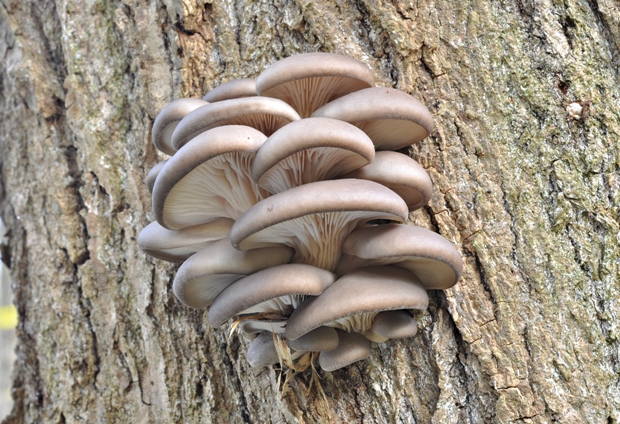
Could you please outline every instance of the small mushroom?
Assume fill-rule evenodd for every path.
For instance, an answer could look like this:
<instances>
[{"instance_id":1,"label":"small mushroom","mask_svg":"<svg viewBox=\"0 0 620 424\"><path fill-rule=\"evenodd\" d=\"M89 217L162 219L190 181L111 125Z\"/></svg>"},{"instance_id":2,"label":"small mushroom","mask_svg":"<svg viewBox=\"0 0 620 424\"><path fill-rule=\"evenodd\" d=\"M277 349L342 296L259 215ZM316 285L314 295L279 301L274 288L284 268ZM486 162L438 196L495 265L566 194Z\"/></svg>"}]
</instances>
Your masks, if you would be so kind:
<instances>
[{"instance_id":1,"label":"small mushroom","mask_svg":"<svg viewBox=\"0 0 620 424\"><path fill-rule=\"evenodd\" d=\"M369 181L348 179L310 183L284 191L259 202L238 218L231 231L230 239L234 247L243 250L282 244L293 247L296 251L293 262L309 264L330 271L334 269L340 257L342 240L357 226L372 220L383 219L399 222L404 221L408 215L408 209L404 201L395 193L379 184Z\"/></svg>"},{"instance_id":2,"label":"small mushroom","mask_svg":"<svg viewBox=\"0 0 620 424\"><path fill-rule=\"evenodd\" d=\"M262 97L248 97L221 101L209 104L195 110L184 118L178 125L172 137L172 144L178 150L195 137L208 130L217 127L228 125L245 125L256 129L268 136L289 123L300 119L299 115L287 104L277 99Z\"/></svg>"},{"instance_id":3,"label":"small mushroom","mask_svg":"<svg viewBox=\"0 0 620 424\"><path fill-rule=\"evenodd\" d=\"M255 153L266 139L265 135L254 129L246 126L227 126L212 129L197 136L166 163L158 176L153 189L153 211L156 219L164 228L175 229L206 223L221 217L235 219L257 202L269 194L251 180L249 173Z\"/></svg>"},{"instance_id":4,"label":"small mushroom","mask_svg":"<svg viewBox=\"0 0 620 424\"><path fill-rule=\"evenodd\" d=\"M164 161L159 162L151 168L151 169L147 175L146 180L146 184L149 191L152 195L153 188L157 177L159 173L167 161L168 160L164 160Z\"/></svg>"},{"instance_id":5,"label":"small mushroom","mask_svg":"<svg viewBox=\"0 0 620 424\"><path fill-rule=\"evenodd\" d=\"M366 358L371 354L371 344L369 340L362 336L356 333L350 333L340 330L336 330L339 338L338 347L332 351L322 352L319 356L319 364L323 370L330 372L334 371Z\"/></svg>"},{"instance_id":6,"label":"small mushroom","mask_svg":"<svg viewBox=\"0 0 620 424\"><path fill-rule=\"evenodd\" d=\"M298 338L320 326L328 326L342 329L349 332L354 331L363 335L371 329L378 313L385 311L416 309L425 310L428 304L428 296L420 281L410 272L401 268L385 266L383 267L369 267L354 271L342 277L328 287L320 296L306 300L292 313L288 321L285 332L287 339L294 340ZM369 333L370 338L374 335Z\"/></svg>"},{"instance_id":7,"label":"small mushroom","mask_svg":"<svg viewBox=\"0 0 620 424\"><path fill-rule=\"evenodd\" d=\"M429 176L422 166L413 159L401 153L389 151L376 152L375 158L371 163L352 172L342 177L345 178L353 178L369 180L379 183L389 188L401 196L408 206L409 211L413 211L427 204L432 195L432 182Z\"/></svg>"},{"instance_id":8,"label":"small mushroom","mask_svg":"<svg viewBox=\"0 0 620 424\"><path fill-rule=\"evenodd\" d=\"M255 85L255 79L247 78L237 79L220 85L207 93L203 98L203 100L209 103L232 99L257 96Z\"/></svg>"},{"instance_id":9,"label":"small mushroom","mask_svg":"<svg viewBox=\"0 0 620 424\"><path fill-rule=\"evenodd\" d=\"M177 149L173 147L171 141L172 135L178 124L184 117L196 109L208 103L200 99L186 98L182 98L174 101L165 106L155 119L152 130L152 141L156 148L165 153L171 156L175 154Z\"/></svg>"},{"instance_id":10,"label":"small mushroom","mask_svg":"<svg viewBox=\"0 0 620 424\"><path fill-rule=\"evenodd\" d=\"M248 275L267 268L288 263L293 254L292 249L285 246L281 246L245 251L238 251L231 246L229 239L224 239L214 243L190 257L179 269L174 279L173 290L177 298L186 305L195 308L207 308L223 290L236 281Z\"/></svg>"},{"instance_id":11,"label":"small mushroom","mask_svg":"<svg viewBox=\"0 0 620 424\"><path fill-rule=\"evenodd\" d=\"M328 117L345 121L354 124L367 133L374 143L377 150L396 150L408 146L428 136L433 129L434 125L432 116L426 107L412 96L396 89L374 87L354 92L331 102L314 112L312 117Z\"/></svg>"},{"instance_id":12,"label":"small mushroom","mask_svg":"<svg viewBox=\"0 0 620 424\"><path fill-rule=\"evenodd\" d=\"M259 334L250 344L247 354L247 359L251 367L255 368L273 365L281 361L274 342L274 334L266 331ZM293 360L297 359L303 355L306 351L292 351L289 359Z\"/></svg>"},{"instance_id":13,"label":"small mushroom","mask_svg":"<svg viewBox=\"0 0 620 424\"><path fill-rule=\"evenodd\" d=\"M372 341L380 343L390 339L399 339L413 337L417 332L418 328L416 322L408 311L404 310L392 310L378 313L374 319L371 328L364 333L365 337Z\"/></svg>"},{"instance_id":14,"label":"small mushroom","mask_svg":"<svg viewBox=\"0 0 620 424\"><path fill-rule=\"evenodd\" d=\"M340 97L355 91L374 86L374 77L368 66L361 62L349 57L330 53L309 53L289 57L273 64L261 73L256 81L256 90L259 95L278 98L288 103L299 113L302 118L307 118L317 109L329 102Z\"/></svg>"},{"instance_id":15,"label":"small mushroom","mask_svg":"<svg viewBox=\"0 0 620 424\"><path fill-rule=\"evenodd\" d=\"M309 265L297 264L284 264L259 271L235 282L220 293L214 301L209 310L209 322L215 328L237 315L244 317L257 318L242 321L240 329L245 332L252 333L265 330L280 333L284 332L283 326L291 312L308 296L317 296L336 279L335 274ZM247 326L248 321L252 321L252 325Z\"/></svg>"},{"instance_id":16,"label":"small mushroom","mask_svg":"<svg viewBox=\"0 0 620 424\"><path fill-rule=\"evenodd\" d=\"M292 123L283 127L268 138L258 151L252 166L251 175L253 180L271 193L278 193L297 186L312 182L333 179L370 163L375 156L374 145L364 132L346 122L325 118L307 118Z\"/></svg>"},{"instance_id":17,"label":"small mushroom","mask_svg":"<svg viewBox=\"0 0 620 424\"><path fill-rule=\"evenodd\" d=\"M198 251L217 241L228 238L232 226L235 221L225 218L221 218L214 221L204 224L188 227L178 230L167 230L156 222L152 222L141 231L138 237L138 246L146 253L156 258L172 262L182 262Z\"/></svg>"},{"instance_id":18,"label":"small mushroom","mask_svg":"<svg viewBox=\"0 0 620 424\"><path fill-rule=\"evenodd\" d=\"M289 347L295 350L302 351L317 352L330 351L335 349L338 347L339 339L337 330L331 327L327 327L321 326L294 340L286 340Z\"/></svg>"},{"instance_id":19,"label":"small mushroom","mask_svg":"<svg viewBox=\"0 0 620 424\"><path fill-rule=\"evenodd\" d=\"M350 234L342 245L343 254L335 272L339 275L344 275L355 269L372 265L391 265L407 269L418 277L426 289L446 289L455 285L462 274L463 264L461 256L455 246L440 235L429 230L415 226L386 224L372 227L359 228Z\"/></svg>"}]
</instances>

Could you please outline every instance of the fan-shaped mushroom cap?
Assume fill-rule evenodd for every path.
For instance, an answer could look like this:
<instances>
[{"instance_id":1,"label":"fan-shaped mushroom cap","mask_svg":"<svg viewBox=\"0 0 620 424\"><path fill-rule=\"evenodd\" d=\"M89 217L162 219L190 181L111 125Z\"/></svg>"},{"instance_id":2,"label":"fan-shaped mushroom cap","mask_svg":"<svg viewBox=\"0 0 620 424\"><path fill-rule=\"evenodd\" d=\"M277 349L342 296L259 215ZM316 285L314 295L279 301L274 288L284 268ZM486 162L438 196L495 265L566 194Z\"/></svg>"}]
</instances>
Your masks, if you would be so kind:
<instances>
[{"instance_id":1,"label":"fan-shaped mushroom cap","mask_svg":"<svg viewBox=\"0 0 620 424\"><path fill-rule=\"evenodd\" d=\"M266 268L288 263L293 254L292 249L282 246L246 251L235 250L230 244L229 239L224 239L214 243L190 257L178 270L173 283L173 290L177 298L186 305L195 308L204 308L210 305L219 294L232 283L250 274Z\"/></svg>"},{"instance_id":2,"label":"fan-shaped mushroom cap","mask_svg":"<svg viewBox=\"0 0 620 424\"><path fill-rule=\"evenodd\" d=\"M418 328L416 322L408 311L404 310L394 310L381 312L377 314L373 321L372 327L362 335L372 341L380 343L390 339L399 339L413 337L417 332Z\"/></svg>"},{"instance_id":3,"label":"fan-shaped mushroom cap","mask_svg":"<svg viewBox=\"0 0 620 424\"><path fill-rule=\"evenodd\" d=\"M292 349L304 351L318 352L335 350L338 347L339 339L337 330L331 327L319 327L314 330L294 340L287 340L287 343Z\"/></svg>"},{"instance_id":4,"label":"fan-shaped mushroom cap","mask_svg":"<svg viewBox=\"0 0 620 424\"><path fill-rule=\"evenodd\" d=\"M369 340L362 336L356 333L348 333L341 330L337 330L339 338L338 347L332 351L322 352L319 356L319 364L323 370L330 372L344 367L360 360L367 358L371 352L371 345Z\"/></svg>"},{"instance_id":5,"label":"fan-shaped mushroom cap","mask_svg":"<svg viewBox=\"0 0 620 424\"><path fill-rule=\"evenodd\" d=\"M156 219L164 228L175 229L201 224L223 217L235 219L268 194L254 183L249 176L252 161L256 152L266 139L265 135L252 128L244 126L227 126L215 128L199 135L168 161L159 174L153 190L153 211Z\"/></svg>"},{"instance_id":6,"label":"fan-shaped mushroom cap","mask_svg":"<svg viewBox=\"0 0 620 424\"><path fill-rule=\"evenodd\" d=\"M254 181L272 193L278 193L303 184L336 178L365 165L372 161L375 155L374 145L364 132L346 122L325 118L310 118L297 121L283 127L270 136L259 150L252 166L251 175Z\"/></svg>"},{"instance_id":7,"label":"fan-shaped mushroom cap","mask_svg":"<svg viewBox=\"0 0 620 424\"><path fill-rule=\"evenodd\" d=\"M238 218L231 231L231 242L236 249L246 249L283 244L293 247L296 251L293 262L304 263L328 270L333 270L339 259L341 244L344 239L357 225L373 219L386 219L401 222L409 215L406 204L396 193L374 182L348 179L310 183L274 195L258 203Z\"/></svg>"},{"instance_id":8,"label":"fan-shaped mushroom cap","mask_svg":"<svg viewBox=\"0 0 620 424\"><path fill-rule=\"evenodd\" d=\"M432 181L422 166L417 162L411 158L401 153L389 151L376 152L375 158L371 163L344 176L344 178L353 178L369 180L379 183L393 190L403 198L411 211L415 210L427 204L432 195Z\"/></svg>"},{"instance_id":9,"label":"fan-shaped mushroom cap","mask_svg":"<svg viewBox=\"0 0 620 424\"><path fill-rule=\"evenodd\" d=\"M158 175L161 170L167 161L168 160L164 160L164 161L159 162L151 168L146 178L146 184L148 189L150 193L152 193L155 182Z\"/></svg>"},{"instance_id":10,"label":"fan-shaped mushroom cap","mask_svg":"<svg viewBox=\"0 0 620 424\"><path fill-rule=\"evenodd\" d=\"M256 79L245 78L243 79L236 79L220 85L207 93L203 98L204 101L211 103L226 100L247 97L252 97L257 95L255 87Z\"/></svg>"},{"instance_id":11,"label":"fan-shaped mushroom cap","mask_svg":"<svg viewBox=\"0 0 620 424\"><path fill-rule=\"evenodd\" d=\"M420 282L413 274L401 268L391 267L369 267L354 271L340 278L326 289L320 296L306 300L293 312L288 321L286 328L286 337L290 340L294 340L320 326L330 326L343 329L347 331L354 331L362 334L372 327L372 323L378 312L390 310L411 309L426 309L428 302L428 295Z\"/></svg>"},{"instance_id":12,"label":"fan-shaped mushroom cap","mask_svg":"<svg viewBox=\"0 0 620 424\"><path fill-rule=\"evenodd\" d=\"M261 73L255 82L258 95L278 98L288 103L304 118L309 117L315 110L334 99L358 90L374 86L374 77L368 66L361 62L349 57L330 53L309 53L289 57L273 64Z\"/></svg>"},{"instance_id":13,"label":"fan-shaped mushroom cap","mask_svg":"<svg viewBox=\"0 0 620 424\"><path fill-rule=\"evenodd\" d=\"M221 101L209 104L195 110L184 118L178 125L172 137L172 144L178 150L195 137L207 130L217 127L228 125L245 125L256 129L268 136L283 126L300 119L299 115L287 104L277 99L262 97L248 97Z\"/></svg>"},{"instance_id":14,"label":"fan-shaped mushroom cap","mask_svg":"<svg viewBox=\"0 0 620 424\"><path fill-rule=\"evenodd\" d=\"M240 280L231 285L219 294L209 309L209 322L214 327L218 327L234 316L239 315L266 314L267 318L275 317L286 319L298 305L308 296L317 296L336 279L335 274L309 265L297 264L286 264L262 270Z\"/></svg>"},{"instance_id":15,"label":"fan-shaped mushroom cap","mask_svg":"<svg viewBox=\"0 0 620 424\"><path fill-rule=\"evenodd\" d=\"M172 262L182 262L198 251L217 241L228 238L230 230L235 221L225 218L221 218L208 223L176 230L168 230L164 228L156 222L152 222L141 231L138 237L138 246L146 253L156 258Z\"/></svg>"},{"instance_id":16,"label":"fan-shaped mushroom cap","mask_svg":"<svg viewBox=\"0 0 620 424\"><path fill-rule=\"evenodd\" d=\"M273 334L265 331L260 334L251 342L247 352L247 359L251 367L264 367L280 362L273 338Z\"/></svg>"},{"instance_id":17,"label":"fan-shaped mushroom cap","mask_svg":"<svg viewBox=\"0 0 620 424\"><path fill-rule=\"evenodd\" d=\"M343 255L335 272L341 276L357 268L373 265L391 265L407 269L416 275L424 285L425 289L446 289L456 284L462 273L463 265L461 256L457 249L447 240L440 235L429 230L415 226L387 224L373 227L360 228L351 233L342 246Z\"/></svg>"},{"instance_id":18,"label":"fan-shaped mushroom cap","mask_svg":"<svg viewBox=\"0 0 620 424\"><path fill-rule=\"evenodd\" d=\"M354 92L333 101L314 112L312 116L317 117L328 117L345 121L360 127L373 141L377 150L396 150L410 145L428 136L433 129L434 125L432 116L426 107L412 96L396 89L374 87Z\"/></svg>"},{"instance_id":19,"label":"fan-shaped mushroom cap","mask_svg":"<svg viewBox=\"0 0 620 424\"><path fill-rule=\"evenodd\" d=\"M184 117L196 109L207 104L204 100L189 98L184 98L173 101L163 108L156 118L152 130L152 141L156 148L169 155L174 155L177 149L172 146L171 141L172 135L178 124Z\"/></svg>"}]
</instances>

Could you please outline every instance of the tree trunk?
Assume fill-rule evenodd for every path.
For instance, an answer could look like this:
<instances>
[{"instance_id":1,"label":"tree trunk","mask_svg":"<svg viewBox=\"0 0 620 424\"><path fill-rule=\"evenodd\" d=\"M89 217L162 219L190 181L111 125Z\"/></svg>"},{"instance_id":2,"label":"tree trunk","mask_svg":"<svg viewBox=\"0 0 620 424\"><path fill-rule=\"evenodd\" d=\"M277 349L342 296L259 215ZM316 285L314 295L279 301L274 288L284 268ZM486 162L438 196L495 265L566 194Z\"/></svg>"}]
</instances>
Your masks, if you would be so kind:
<instances>
[{"instance_id":1,"label":"tree trunk","mask_svg":"<svg viewBox=\"0 0 620 424\"><path fill-rule=\"evenodd\" d=\"M1 163L0 212L10 232L1 256L11 267L19 316L17 357L13 384L14 410L7 423L357 422L450 423L517 422L620 423L620 3L616 0L394 1L346 0L208 0L100 1L2 0L0 11L0 159ZM435 191L429 206L411 215L410 222L439 232L461 250L466 265L460 284L444 292L431 292L429 310L416 316L421 332L414 338L374 346L371 358L333 373L318 372L323 393L311 384L312 370L297 375L283 396L278 385L278 371L248 368L245 339L209 327L205 312L184 307L172 294L171 284L177 267L144 255L135 244L139 231L154 218L144 176L160 158L149 139L153 119L164 105L177 97L198 97L222 82L241 77L256 77L265 67L283 57L310 51L336 52L360 59L372 68L378 84L401 89L419 98L434 113L436 131L409 151L430 173Z\"/></svg>"}]
</instances>

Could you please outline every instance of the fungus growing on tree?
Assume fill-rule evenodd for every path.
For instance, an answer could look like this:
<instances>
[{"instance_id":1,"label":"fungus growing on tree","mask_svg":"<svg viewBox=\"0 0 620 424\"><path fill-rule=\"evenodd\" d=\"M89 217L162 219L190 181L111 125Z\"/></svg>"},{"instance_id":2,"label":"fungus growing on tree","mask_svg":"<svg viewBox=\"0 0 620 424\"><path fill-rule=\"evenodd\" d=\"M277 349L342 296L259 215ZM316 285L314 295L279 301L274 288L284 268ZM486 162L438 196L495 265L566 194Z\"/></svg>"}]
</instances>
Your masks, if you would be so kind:
<instances>
[{"instance_id":1,"label":"fungus growing on tree","mask_svg":"<svg viewBox=\"0 0 620 424\"><path fill-rule=\"evenodd\" d=\"M244 78L235 80L222 84L210 91L203 97L203 101L210 103L218 102L218 101L257 96L255 85L257 80L249 78Z\"/></svg>"},{"instance_id":2,"label":"fungus growing on tree","mask_svg":"<svg viewBox=\"0 0 620 424\"><path fill-rule=\"evenodd\" d=\"M167 105L157 116L153 125L152 134L152 141L156 148L169 155L174 155L177 149L172 146L172 136L179 122L187 115L196 109L207 104L204 100L187 98L176 100Z\"/></svg>"}]
</instances>

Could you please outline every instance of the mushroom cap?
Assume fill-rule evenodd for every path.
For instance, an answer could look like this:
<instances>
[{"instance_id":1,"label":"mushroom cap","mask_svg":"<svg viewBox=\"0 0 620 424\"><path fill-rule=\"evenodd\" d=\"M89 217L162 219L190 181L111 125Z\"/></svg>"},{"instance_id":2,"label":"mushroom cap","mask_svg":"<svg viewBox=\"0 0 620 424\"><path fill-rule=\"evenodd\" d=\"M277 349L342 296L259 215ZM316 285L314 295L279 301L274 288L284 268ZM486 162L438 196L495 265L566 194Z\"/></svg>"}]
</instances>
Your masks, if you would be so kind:
<instances>
[{"instance_id":1,"label":"mushroom cap","mask_svg":"<svg viewBox=\"0 0 620 424\"><path fill-rule=\"evenodd\" d=\"M266 332L278 334L284 334L287 321L286 319L267 319L263 318L259 319L253 318L244 319L239 322L237 329L241 332L247 334L254 334L262 332Z\"/></svg>"},{"instance_id":2,"label":"mushroom cap","mask_svg":"<svg viewBox=\"0 0 620 424\"><path fill-rule=\"evenodd\" d=\"M167 230L156 222L152 222L141 231L138 237L138 245L145 253L156 258L172 262L182 262L198 251L217 241L221 240L228 237L234 221L227 218L221 218L208 223L176 230Z\"/></svg>"},{"instance_id":3,"label":"mushroom cap","mask_svg":"<svg viewBox=\"0 0 620 424\"><path fill-rule=\"evenodd\" d=\"M236 79L220 85L208 92L203 98L204 101L211 103L226 100L247 97L257 96L255 87L256 79L244 78L242 79Z\"/></svg>"},{"instance_id":4,"label":"mushroom cap","mask_svg":"<svg viewBox=\"0 0 620 424\"><path fill-rule=\"evenodd\" d=\"M373 87L355 92L335 100L327 104L313 113L312 117L329 117L342 120L356 125L366 132L373 141L377 150L396 150L410 145L428 136L434 127L432 115L424 105L412 96L404 92L390 88Z\"/></svg>"},{"instance_id":5,"label":"mushroom cap","mask_svg":"<svg viewBox=\"0 0 620 424\"><path fill-rule=\"evenodd\" d=\"M304 298L309 295L317 296L336 279L336 275L328 271L308 265L298 264L286 264L265 269L250 275L236 282L220 293L211 306L208 315L210 324L215 328L220 326L234 316L240 314L263 313L273 314L287 317L297 305L288 304L287 299L280 300L277 298L296 296Z\"/></svg>"},{"instance_id":6,"label":"mushroom cap","mask_svg":"<svg viewBox=\"0 0 620 424\"><path fill-rule=\"evenodd\" d=\"M420 164L408 156L397 152L387 151L376 152L375 158L370 164L353 171L343 177L369 180L379 183L389 188L401 196L408 206L410 212L427 204L432 195L432 182L428 174Z\"/></svg>"},{"instance_id":7,"label":"mushroom cap","mask_svg":"<svg viewBox=\"0 0 620 424\"><path fill-rule=\"evenodd\" d=\"M279 362L279 357L274 342L272 333L266 332L262 332L251 342L247 352L247 359L251 367L265 367Z\"/></svg>"},{"instance_id":8,"label":"mushroom cap","mask_svg":"<svg viewBox=\"0 0 620 424\"><path fill-rule=\"evenodd\" d=\"M147 175L146 180L146 184L149 191L152 195L153 188L157 177L159 173L167 161L168 160L164 160L164 161L159 162L153 166Z\"/></svg>"},{"instance_id":9,"label":"mushroom cap","mask_svg":"<svg viewBox=\"0 0 620 424\"><path fill-rule=\"evenodd\" d=\"M428 295L419 280L411 273L401 268L384 266L363 268L352 272L340 278L326 289L320 296L306 300L291 314L286 327L286 337L290 340L294 340L322 325L341 327L335 320L340 320L360 314L370 314L389 310L410 309L425 309L428 305ZM355 327L355 322L350 325Z\"/></svg>"},{"instance_id":10,"label":"mushroom cap","mask_svg":"<svg viewBox=\"0 0 620 424\"><path fill-rule=\"evenodd\" d=\"M323 370L331 372L349 365L360 360L367 358L371 352L371 344L369 340L357 333L350 333L340 330L336 330L339 337L338 347L332 351L322 352L319 356L319 364Z\"/></svg>"},{"instance_id":11,"label":"mushroom cap","mask_svg":"<svg viewBox=\"0 0 620 424\"><path fill-rule=\"evenodd\" d=\"M342 240L358 225L374 219L386 219L401 222L407 218L408 210L404 201L395 193L379 184L363 180L343 179L310 183L274 195L254 205L239 218L233 226L230 238L234 247L242 250L281 244L293 247L297 251L293 262L310 264L326 270L333 270L339 259Z\"/></svg>"},{"instance_id":12,"label":"mushroom cap","mask_svg":"<svg viewBox=\"0 0 620 424\"><path fill-rule=\"evenodd\" d=\"M244 126L227 126L212 129L199 135L168 161L158 175L153 191L152 199L155 218L164 228L175 229L206 223L221 217L236 219L251 206L267 195L265 191L257 186L251 179L249 175L252 160L256 152L266 139L265 135L252 128Z\"/></svg>"},{"instance_id":13,"label":"mushroom cap","mask_svg":"<svg viewBox=\"0 0 620 424\"><path fill-rule=\"evenodd\" d=\"M330 327L319 327L314 330L294 340L286 340L289 347L296 350L318 352L335 350L338 346L339 340L337 329Z\"/></svg>"},{"instance_id":14,"label":"mushroom cap","mask_svg":"<svg viewBox=\"0 0 620 424\"><path fill-rule=\"evenodd\" d=\"M358 90L374 86L374 77L369 67L365 64L350 57L329 53L309 53L292 56L274 63L262 72L256 81L256 90L259 95L278 98L288 103L304 118L309 117L313 111L334 99Z\"/></svg>"},{"instance_id":15,"label":"mushroom cap","mask_svg":"<svg viewBox=\"0 0 620 424\"><path fill-rule=\"evenodd\" d=\"M360 228L351 233L342 245L342 257L335 272L340 275L346 274L354 269L372 265L391 265L407 269L416 275L427 290L432 289L446 289L455 285L462 274L463 264L461 256L453 244L440 235L429 230L415 226L387 224L373 227Z\"/></svg>"},{"instance_id":16,"label":"mushroom cap","mask_svg":"<svg viewBox=\"0 0 620 424\"><path fill-rule=\"evenodd\" d=\"M208 103L200 99L188 98L184 98L173 101L163 108L156 118L153 125L152 132L152 141L156 148L169 155L174 155L177 149L173 147L171 141L172 135L176 128L178 123L187 115L196 109Z\"/></svg>"},{"instance_id":17,"label":"mushroom cap","mask_svg":"<svg viewBox=\"0 0 620 424\"><path fill-rule=\"evenodd\" d=\"M389 339L399 339L412 337L416 334L418 329L417 324L409 312L405 310L395 310L391 311L385 311L378 313L375 317L371 328L362 335L372 341L381 343Z\"/></svg>"},{"instance_id":18,"label":"mushroom cap","mask_svg":"<svg viewBox=\"0 0 620 424\"><path fill-rule=\"evenodd\" d=\"M282 127L266 140L257 153L251 171L252 179L271 193L277 193L307 183L336 178L370 163L375 156L374 145L364 132L352 125L345 122L327 118L306 118Z\"/></svg>"},{"instance_id":19,"label":"mushroom cap","mask_svg":"<svg viewBox=\"0 0 620 424\"><path fill-rule=\"evenodd\" d=\"M217 127L228 125L245 125L256 129L268 136L286 124L300 119L299 115L286 103L277 99L262 97L247 97L220 101L208 104L195 110L184 118L178 125L172 136L172 144L178 150L194 138L205 131Z\"/></svg>"},{"instance_id":20,"label":"mushroom cap","mask_svg":"<svg viewBox=\"0 0 620 424\"><path fill-rule=\"evenodd\" d=\"M193 255L180 267L174 279L173 290L177 298L186 305L195 308L207 308L221 292L232 283L248 275L269 267L288 263L293 255L293 250L285 246L281 246L245 251L238 251L230 245L229 239L224 239L214 243Z\"/></svg>"}]
</instances>

